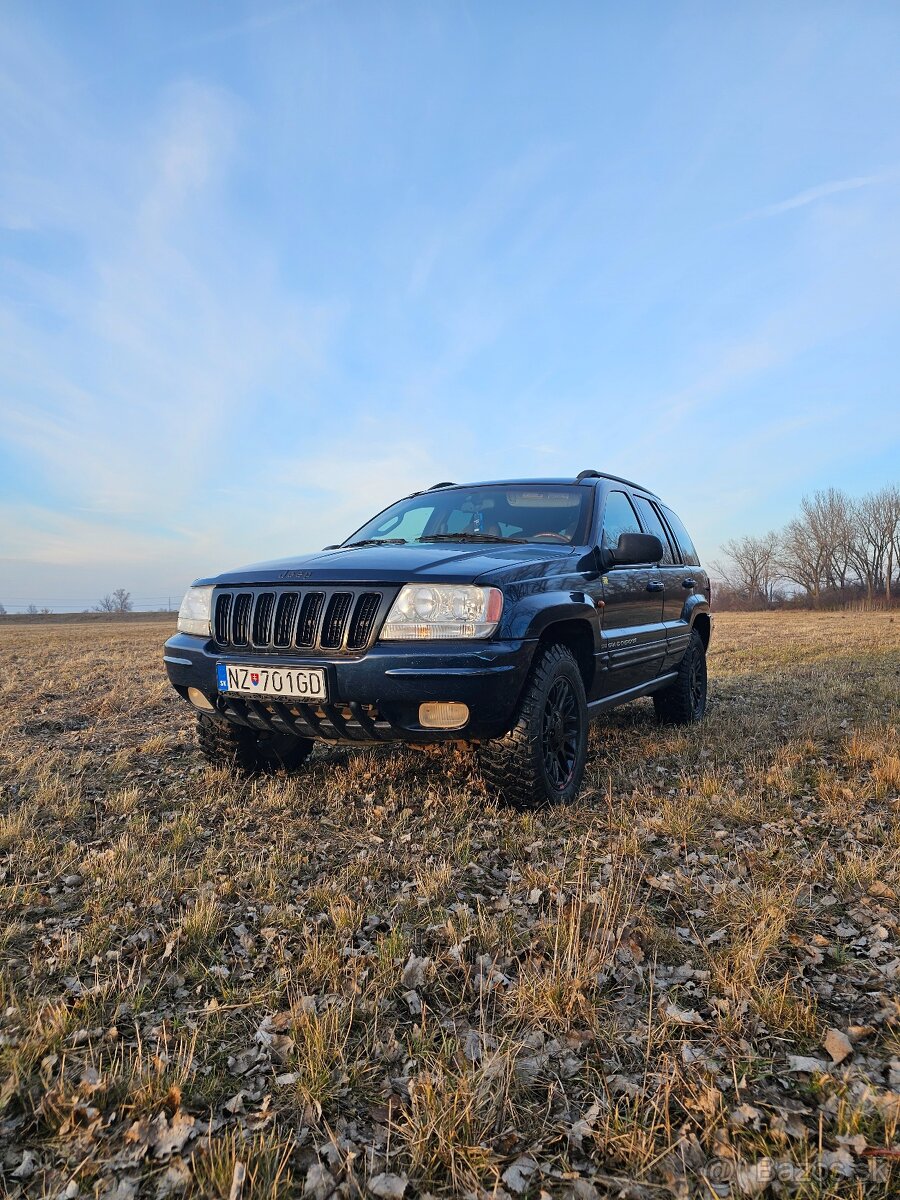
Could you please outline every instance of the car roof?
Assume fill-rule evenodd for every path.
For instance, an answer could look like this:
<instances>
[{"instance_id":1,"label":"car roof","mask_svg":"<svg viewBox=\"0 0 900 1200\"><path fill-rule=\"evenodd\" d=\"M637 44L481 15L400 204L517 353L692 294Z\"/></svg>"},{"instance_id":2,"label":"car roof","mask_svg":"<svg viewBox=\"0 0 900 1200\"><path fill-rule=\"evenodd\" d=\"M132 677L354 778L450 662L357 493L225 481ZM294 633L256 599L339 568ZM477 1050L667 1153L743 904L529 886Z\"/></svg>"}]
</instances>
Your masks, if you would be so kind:
<instances>
[{"instance_id":1,"label":"car roof","mask_svg":"<svg viewBox=\"0 0 900 1200\"><path fill-rule=\"evenodd\" d=\"M550 477L522 478L464 482L466 483L441 483L423 491L440 490L447 488L460 488L494 486L498 487L513 486L544 486L549 485L572 486L595 486L605 482L619 483L659 500L656 494L642 485L618 476L601 472L591 472L590 474L584 473L582 478L564 477ZM412 495L422 494L418 492Z\"/></svg>"}]
</instances>

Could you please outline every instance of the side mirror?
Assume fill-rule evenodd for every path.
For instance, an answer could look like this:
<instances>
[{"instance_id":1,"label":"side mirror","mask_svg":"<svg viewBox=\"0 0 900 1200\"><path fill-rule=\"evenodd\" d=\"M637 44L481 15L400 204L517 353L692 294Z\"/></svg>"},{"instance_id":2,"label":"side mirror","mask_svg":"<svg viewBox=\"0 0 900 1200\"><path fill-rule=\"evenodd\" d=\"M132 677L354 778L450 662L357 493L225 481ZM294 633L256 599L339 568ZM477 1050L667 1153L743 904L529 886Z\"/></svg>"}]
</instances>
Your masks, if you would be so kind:
<instances>
[{"instance_id":1,"label":"side mirror","mask_svg":"<svg viewBox=\"0 0 900 1200\"><path fill-rule=\"evenodd\" d=\"M663 549L660 539L655 535L640 533L621 533L616 547L612 552L612 564L622 566L644 564L658 564L663 556Z\"/></svg>"}]
</instances>

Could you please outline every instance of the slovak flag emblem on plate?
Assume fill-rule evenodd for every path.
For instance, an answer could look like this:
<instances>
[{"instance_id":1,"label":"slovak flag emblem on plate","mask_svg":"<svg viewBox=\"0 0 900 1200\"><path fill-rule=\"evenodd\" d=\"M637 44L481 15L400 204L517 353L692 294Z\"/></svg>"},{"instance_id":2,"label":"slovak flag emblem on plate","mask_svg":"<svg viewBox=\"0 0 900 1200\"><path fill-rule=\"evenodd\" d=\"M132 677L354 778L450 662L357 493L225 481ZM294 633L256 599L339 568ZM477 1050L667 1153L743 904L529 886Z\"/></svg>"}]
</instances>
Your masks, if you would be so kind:
<instances>
[{"instance_id":1,"label":"slovak flag emblem on plate","mask_svg":"<svg viewBox=\"0 0 900 1200\"><path fill-rule=\"evenodd\" d=\"M251 673L251 682L254 687L258 686L259 682L259 673Z\"/></svg>"}]
</instances>

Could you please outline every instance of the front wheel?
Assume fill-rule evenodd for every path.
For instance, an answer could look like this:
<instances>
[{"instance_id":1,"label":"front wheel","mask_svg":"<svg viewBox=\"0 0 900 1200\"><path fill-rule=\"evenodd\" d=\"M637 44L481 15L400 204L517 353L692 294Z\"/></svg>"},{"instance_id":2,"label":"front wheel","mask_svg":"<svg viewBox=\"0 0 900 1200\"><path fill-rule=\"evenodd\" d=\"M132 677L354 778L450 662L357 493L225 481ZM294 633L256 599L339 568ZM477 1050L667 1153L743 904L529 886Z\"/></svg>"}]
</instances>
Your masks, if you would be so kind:
<instances>
[{"instance_id":1,"label":"front wheel","mask_svg":"<svg viewBox=\"0 0 900 1200\"><path fill-rule=\"evenodd\" d=\"M707 671L705 645L696 630L692 630L688 647L678 669L676 679L668 687L653 694L654 708L660 721L673 724L689 724L701 721L705 713L707 700Z\"/></svg>"},{"instance_id":2,"label":"front wheel","mask_svg":"<svg viewBox=\"0 0 900 1200\"><path fill-rule=\"evenodd\" d=\"M579 791L586 763L588 719L584 687L578 664L570 651L564 645L552 644L539 652L523 691L515 724L505 737L485 743L480 749L480 767L485 780L508 804L525 809L572 801Z\"/></svg>"},{"instance_id":3,"label":"front wheel","mask_svg":"<svg viewBox=\"0 0 900 1200\"><path fill-rule=\"evenodd\" d=\"M312 751L314 741L297 736L257 731L247 727L235 725L220 718L204 715L197 716L197 740L201 755L214 766L235 769L246 774L267 774L279 771L290 771L299 768Z\"/></svg>"}]
</instances>

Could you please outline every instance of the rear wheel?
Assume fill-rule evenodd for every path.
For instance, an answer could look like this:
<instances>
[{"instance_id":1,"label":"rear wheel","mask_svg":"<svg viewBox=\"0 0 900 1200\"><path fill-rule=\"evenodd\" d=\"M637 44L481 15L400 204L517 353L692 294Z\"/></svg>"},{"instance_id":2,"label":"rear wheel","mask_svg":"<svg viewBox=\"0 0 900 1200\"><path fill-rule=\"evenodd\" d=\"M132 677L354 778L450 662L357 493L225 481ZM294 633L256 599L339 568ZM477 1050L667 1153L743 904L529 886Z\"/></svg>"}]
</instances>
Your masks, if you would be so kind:
<instances>
[{"instance_id":1,"label":"rear wheel","mask_svg":"<svg viewBox=\"0 0 900 1200\"><path fill-rule=\"evenodd\" d=\"M581 785L586 762L588 721L584 687L580 671L572 654L564 645L552 644L540 651L524 688L515 725L505 737L485 743L480 750L480 765L484 779L506 802L520 808L534 808L573 800Z\"/></svg>"},{"instance_id":2,"label":"rear wheel","mask_svg":"<svg viewBox=\"0 0 900 1200\"><path fill-rule=\"evenodd\" d=\"M653 694L654 707L658 718L665 723L680 724L689 724L701 721L705 713L707 698L707 668L704 642L697 631L693 629L688 647L680 664L675 681L666 688Z\"/></svg>"},{"instance_id":3,"label":"rear wheel","mask_svg":"<svg viewBox=\"0 0 900 1200\"><path fill-rule=\"evenodd\" d=\"M260 732L210 716L198 715L197 720L197 741L202 755L213 765L238 770L248 774L271 773L278 771L289 771L299 768L312 751L314 744L312 740L285 734Z\"/></svg>"}]
</instances>

